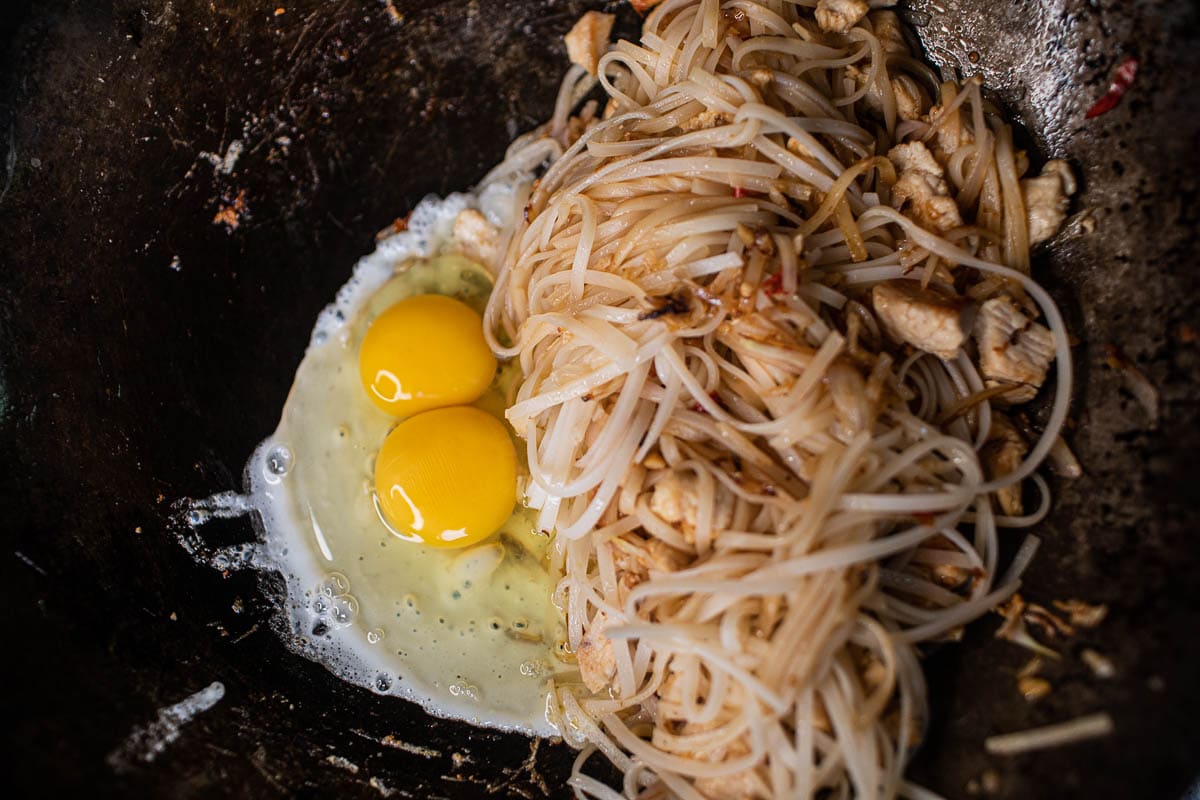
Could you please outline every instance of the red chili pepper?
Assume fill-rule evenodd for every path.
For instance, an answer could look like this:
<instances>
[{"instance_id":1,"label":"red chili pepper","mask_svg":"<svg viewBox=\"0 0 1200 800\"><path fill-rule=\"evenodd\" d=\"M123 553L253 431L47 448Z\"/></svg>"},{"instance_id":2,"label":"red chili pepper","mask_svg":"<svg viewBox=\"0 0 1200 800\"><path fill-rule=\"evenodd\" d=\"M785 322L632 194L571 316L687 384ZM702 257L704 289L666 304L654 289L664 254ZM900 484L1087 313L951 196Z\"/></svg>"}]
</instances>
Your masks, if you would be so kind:
<instances>
[{"instance_id":1,"label":"red chili pepper","mask_svg":"<svg viewBox=\"0 0 1200 800\"><path fill-rule=\"evenodd\" d=\"M691 407L695 412L707 414L708 413L699 402L694 402ZM709 393L709 398L720 407L720 401L718 393L715 390Z\"/></svg>"},{"instance_id":2,"label":"red chili pepper","mask_svg":"<svg viewBox=\"0 0 1200 800\"><path fill-rule=\"evenodd\" d=\"M1085 118L1090 119L1110 111L1117 106L1124 95L1135 80L1140 65L1136 58L1128 57L1117 68L1108 91L1086 113Z\"/></svg>"},{"instance_id":3,"label":"red chili pepper","mask_svg":"<svg viewBox=\"0 0 1200 800\"><path fill-rule=\"evenodd\" d=\"M747 190L739 186L735 186L733 189L733 198L741 198L746 197L749 193Z\"/></svg>"},{"instance_id":4,"label":"red chili pepper","mask_svg":"<svg viewBox=\"0 0 1200 800\"><path fill-rule=\"evenodd\" d=\"M769 296L774 296L783 293L782 280L782 273L775 273L762 282L761 287L764 292Z\"/></svg>"}]
</instances>

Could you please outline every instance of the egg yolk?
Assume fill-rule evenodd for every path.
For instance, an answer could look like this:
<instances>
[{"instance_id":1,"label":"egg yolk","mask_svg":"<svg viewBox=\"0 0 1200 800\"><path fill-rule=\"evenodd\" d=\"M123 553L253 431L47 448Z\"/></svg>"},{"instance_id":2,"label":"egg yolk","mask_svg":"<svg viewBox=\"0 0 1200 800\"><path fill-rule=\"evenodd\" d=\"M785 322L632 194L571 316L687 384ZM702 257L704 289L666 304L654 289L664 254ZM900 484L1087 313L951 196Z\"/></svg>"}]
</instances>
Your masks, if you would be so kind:
<instances>
[{"instance_id":1,"label":"egg yolk","mask_svg":"<svg viewBox=\"0 0 1200 800\"><path fill-rule=\"evenodd\" d=\"M405 417L435 408L473 402L489 387L498 364L483 335L481 316L459 300L439 295L418 295L400 301L383 312L368 328L359 352L360 377L367 394L378 407L395 416Z\"/></svg>"},{"instance_id":2,"label":"egg yolk","mask_svg":"<svg viewBox=\"0 0 1200 800\"><path fill-rule=\"evenodd\" d=\"M375 490L381 513L399 538L443 548L465 547L491 536L511 515L516 499L516 453L504 425L494 417L469 405L427 411L401 422L386 438L375 462Z\"/></svg>"}]
</instances>

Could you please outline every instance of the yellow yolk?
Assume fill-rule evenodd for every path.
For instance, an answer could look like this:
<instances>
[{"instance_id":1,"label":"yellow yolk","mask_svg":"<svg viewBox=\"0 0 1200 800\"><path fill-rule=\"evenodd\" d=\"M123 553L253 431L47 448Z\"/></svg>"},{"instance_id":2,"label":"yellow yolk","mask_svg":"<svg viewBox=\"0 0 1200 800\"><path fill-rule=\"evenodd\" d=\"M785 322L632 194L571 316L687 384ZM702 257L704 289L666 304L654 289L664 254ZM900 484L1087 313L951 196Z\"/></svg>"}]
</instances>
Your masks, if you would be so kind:
<instances>
[{"instance_id":1,"label":"yellow yolk","mask_svg":"<svg viewBox=\"0 0 1200 800\"><path fill-rule=\"evenodd\" d=\"M440 295L427 294L410 297L388 308L370 326L363 340L359 354L360 377L367 394L378 407L395 416L405 417L435 408L473 402L489 387L498 365L483 335L481 317L463 302Z\"/></svg>"},{"instance_id":2,"label":"yellow yolk","mask_svg":"<svg viewBox=\"0 0 1200 800\"><path fill-rule=\"evenodd\" d=\"M424 412L400 423L386 438L375 462L375 489L381 513L400 538L437 547L456 548L474 544L492 535L511 516L516 498L516 451L502 422L474 407L461 406Z\"/></svg>"}]
</instances>

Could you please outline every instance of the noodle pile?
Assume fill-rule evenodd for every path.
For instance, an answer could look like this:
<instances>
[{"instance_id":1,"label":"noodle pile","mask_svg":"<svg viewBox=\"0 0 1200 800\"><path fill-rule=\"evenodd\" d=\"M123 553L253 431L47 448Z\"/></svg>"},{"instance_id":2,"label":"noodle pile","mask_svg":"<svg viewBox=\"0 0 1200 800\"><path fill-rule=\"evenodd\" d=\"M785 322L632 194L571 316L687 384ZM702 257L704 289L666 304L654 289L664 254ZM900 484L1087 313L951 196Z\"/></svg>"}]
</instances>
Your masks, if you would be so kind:
<instances>
[{"instance_id":1,"label":"noodle pile","mask_svg":"<svg viewBox=\"0 0 1200 800\"><path fill-rule=\"evenodd\" d=\"M944 81L912 55L893 13L875 8L842 33L824 29L805 0L667 0L647 16L641 44L619 41L600 59L597 78L572 68L551 123L518 141L494 175L550 164L525 198L525 220L507 233L485 326L498 356L518 359L524 376L507 414L525 444L529 471L526 501L555 540L554 557L563 574L556 599L565 613L564 667L554 685L563 736L582 749L571 783L579 798L928 797L903 779L904 766L923 733L927 696L916 648L920 643L955 637L964 625L1012 595L1038 541L1030 536L1006 572L999 571L998 528L1032 526L1049 507L1048 487L1034 471L1055 444L1066 413L1072 373L1063 322L1049 295L1028 277L1030 238L1020 179L1026 164L999 112L982 98L978 81ZM983 457L1002 424L1008 386L986 379L973 340L945 359L890 337L871 305L871 288L886 281L974 306L1002 296L1045 322L1056 365L1052 404L1042 434L1000 475ZM952 208L897 202L905 171L889 153L900 143L921 143L939 162ZM582 772L585 760L598 750L624 774L624 785L614 789ZM1037 511L1006 513L997 493L1018 493L1026 478L1041 492ZM592 102L571 116L598 80L608 98L605 109Z\"/></svg>"}]
</instances>

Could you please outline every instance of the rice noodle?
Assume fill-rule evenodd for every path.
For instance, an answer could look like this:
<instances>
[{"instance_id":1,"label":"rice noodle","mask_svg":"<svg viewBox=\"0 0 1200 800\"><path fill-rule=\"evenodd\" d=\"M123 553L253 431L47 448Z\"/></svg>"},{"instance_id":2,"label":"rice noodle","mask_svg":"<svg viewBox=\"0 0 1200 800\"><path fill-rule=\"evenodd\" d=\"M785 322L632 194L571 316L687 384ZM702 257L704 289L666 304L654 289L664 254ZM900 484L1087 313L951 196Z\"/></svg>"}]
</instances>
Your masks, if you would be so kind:
<instances>
[{"instance_id":1,"label":"rice noodle","mask_svg":"<svg viewBox=\"0 0 1200 800\"><path fill-rule=\"evenodd\" d=\"M519 359L523 374L506 415L525 443L529 473L524 500L555 539L552 563L564 571L555 598L565 611L566 646L580 661L555 676L555 700L565 739L583 748L569 783L577 798L936 797L902 778L928 713L919 644L950 635L1015 592L1039 541L1030 535L1001 577L999 529L1034 525L1049 510L1049 486L1034 472L1059 441L1073 378L1065 326L1050 296L1029 277L1028 233L1010 127L982 99L979 81L938 83L929 68L877 37L878 10L844 36L820 33L808 0L666 0L647 16L641 43L617 42L600 60L598 83L612 100L602 119L568 116L592 83L579 68L568 73L550 124L519 140L489 178L547 165L507 241L485 320L489 341L499 357ZM1055 341L1056 372L1047 426L1021 463L1003 475L990 474L981 455L1001 414L969 348L950 360L902 350L872 313L868 290L880 282L917 279L925 286L979 300L1003 291L1022 292L1037 305ZM940 234L887 204L897 171L886 149L899 142L925 142L941 162L966 224ZM903 75L940 99L941 108L920 119L903 119L892 80ZM1042 500L1033 513L998 514L992 494L1032 478ZM618 788L583 774L592 753L601 752L625 774Z\"/></svg>"},{"instance_id":2,"label":"rice noodle","mask_svg":"<svg viewBox=\"0 0 1200 800\"><path fill-rule=\"evenodd\" d=\"M1001 755L1013 755L1040 749L1059 746L1107 735L1114 729L1113 721L1107 713L1101 712L1082 716L1065 722L1052 724L1037 728L989 737L985 742L985 747L989 753Z\"/></svg>"}]
</instances>

